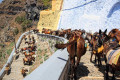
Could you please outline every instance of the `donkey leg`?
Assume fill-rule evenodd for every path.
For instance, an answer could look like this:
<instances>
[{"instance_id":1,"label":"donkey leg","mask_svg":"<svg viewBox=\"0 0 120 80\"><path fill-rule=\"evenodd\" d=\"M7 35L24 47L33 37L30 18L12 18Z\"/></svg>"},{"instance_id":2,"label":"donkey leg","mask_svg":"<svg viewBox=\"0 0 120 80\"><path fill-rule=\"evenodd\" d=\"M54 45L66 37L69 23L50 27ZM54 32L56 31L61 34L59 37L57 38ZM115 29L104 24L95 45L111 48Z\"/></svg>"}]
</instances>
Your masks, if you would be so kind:
<instances>
[{"instance_id":1,"label":"donkey leg","mask_svg":"<svg viewBox=\"0 0 120 80\"><path fill-rule=\"evenodd\" d=\"M98 55L98 66L100 66L100 57Z\"/></svg>"},{"instance_id":2,"label":"donkey leg","mask_svg":"<svg viewBox=\"0 0 120 80\"><path fill-rule=\"evenodd\" d=\"M79 57L77 60L76 67L76 69L79 64L80 60L80 59Z\"/></svg>"},{"instance_id":3,"label":"donkey leg","mask_svg":"<svg viewBox=\"0 0 120 80\"><path fill-rule=\"evenodd\" d=\"M76 77L76 66L75 55L73 59L73 64L74 64L72 68L73 70L73 74L72 72L74 80L78 79Z\"/></svg>"},{"instance_id":4,"label":"donkey leg","mask_svg":"<svg viewBox=\"0 0 120 80\"><path fill-rule=\"evenodd\" d=\"M100 54L98 55L99 65L100 67L102 64Z\"/></svg>"},{"instance_id":5,"label":"donkey leg","mask_svg":"<svg viewBox=\"0 0 120 80\"><path fill-rule=\"evenodd\" d=\"M91 55L90 62L92 62L93 51L92 53L91 51Z\"/></svg>"},{"instance_id":6,"label":"donkey leg","mask_svg":"<svg viewBox=\"0 0 120 80\"><path fill-rule=\"evenodd\" d=\"M69 69L68 74L68 79L71 80L71 59L69 55L69 62L68 71Z\"/></svg>"},{"instance_id":7,"label":"donkey leg","mask_svg":"<svg viewBox=\"0 0 120 80\"><path fill-rule=\"evenodd\" d=\"M81 57L77 57L77 61L75 67L74 75L74 79L77 80L76 71L77 73L77 67L79 64Z\"/></svg>"},{"instance_id":8,"label":"donkey leg","mask_svg":"<svg viewBox=\"0 0 120 80\"><path fill-rule=\"evenodd\" d=\"M116 70L112 69L112 75L113 73L112 80L115 80L115 71Z\"/></svg>"},{"instance_id":9,"label":"donkey leg","mask_svg":"<svg viewBox=\"0 0 120 80\"><path fill-rule=\"evenodd\" d=\"M74 60L72 59L70 59L71 64L70 69L71 70L70 73L70 80L74 80L73 79L74 67Z\"/></svg>"},{"instance_id":10,"label":"donkey leg","mask_svg":"<svg viewBox=\"0 0 120 80\"><path fill-rule=\"evenodd\" d=\"M70 62L69 66L70 64L69 69L68 75L71 75L71 63Z\"/></svg>"},{"instance_id":11,"label":"donkey leg","mask_svg":"<svg viewBox=\"0 0 120 80\"><path fill-rule=\"evenodd\" d=\"M109 66L110 65L106 64L106 80L109 80L108 72L109 70Z\"/></svg>"},{"instance_id":12,"label":"donkey leg","mask_svg":"<svg viewBox=\"0 0 120 80\"><path fill-rule=\"evenodd\" d=\"M25 66L25 61L23 57L23 63Z\"/></svg>"},{"instance_id":13,"label":"donkey leg","mask_svg":"<svg viewBox=\"0 0 120 80\"><path fill-rule=\"evenodd\" d=\"M76 71L77 71L77 67L74 66L74 80L77 80Z\"/></svg>"},{"instance_id":14,"label":"donkey leg","mask_svg":"<svg viewBox=\"0 0 120 80\"><path fill-rule=\"evenodd\" d=\"M104 54L105 63L107 64L106 54L105 56Z\"/></svg>"},{"instance_id":15,"label":"donkey leg","mask_svg":"<svg viewBox=\"0 0 120 80\"><path fill-rule=\"evenodd\" d=\"M95 53L95 65L97 61L97 57Z\"/></svg>"},{"instance_id":16,"label":"donkey leg","mask_svg":"<svg viewBox=\"0 0 120 80\"><path fill-rule=\"evenodd\" d=\"M70 76L72 80L73 80L74 74L74 65L72 63L71 68L71 75Z\"/></svg>"}]
</instances>

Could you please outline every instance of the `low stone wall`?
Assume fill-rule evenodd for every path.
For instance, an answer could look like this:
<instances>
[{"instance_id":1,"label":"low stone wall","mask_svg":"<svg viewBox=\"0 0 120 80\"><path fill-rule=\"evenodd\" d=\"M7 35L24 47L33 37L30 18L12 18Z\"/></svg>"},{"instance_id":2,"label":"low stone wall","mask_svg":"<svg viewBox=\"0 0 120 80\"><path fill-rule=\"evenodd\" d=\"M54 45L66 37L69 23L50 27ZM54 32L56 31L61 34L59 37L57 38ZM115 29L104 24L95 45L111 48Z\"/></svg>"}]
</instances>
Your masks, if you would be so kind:
<instances>
[{"instance_id":1,"label":"low stone wall","mask_svg":"<svg viewBox=\"0 0 120 80\"><path fill-rule=\"evenodd\" d=\"M69 66L68 53L66 48L62 50L58 50L48 59L36 69L34 71L24 78L24 80L68 80L68 73L69 69L68 66L69 68L68 64ZM67 40L63 38L55 36L43 34L38 34L38 36L43 36L49 38L53 38L51 39L55 38L54 39L63 41L65 44L67 41Z\"/></svg>"},{"instance_id":2,"label":"low stone wall","mask_svg":"<svg viewBox=\"0 0 120 80\"><path fill-rule=\"evenodd\" d=\"M67 69L69 69L68 66L69 65L68 54L67 49L63 49L65 50L58 50L47 60L36 69L30 74L23 79L26 80L67 80L67 76L68 76L67 74L69 70ZM0 80L2 80L3 76L4 78L5 72L5 68L8 63L11 65L13 60L13 56L14 58L13 54L15 53L15 48L14 48L9 57L8 60L2 69L0 73ZM37 36L42 36L47 38L51 38L57 40L63 41L65 44L67 41L67 40L63 38L56 36L44 34L37 34ZM21 44L22 38L24 35L29 34L29 32L26 32L22 34L18 40L16 46L16 48L19 48L20 44ZM30 32L32 32L31 30Z\"/></svg>"},{"instance_id":3,"label":"low stone wall","mask_svg":"<svg viewBox=\"0 0 120 80\"><path fill-rule=\"evenodd\" d=\"M65 67L62 72L60 78L59 76L59 80L68 80L69 67L69 61L70 63L69 58L65 66Z\"/></svg>"}]
</instances>

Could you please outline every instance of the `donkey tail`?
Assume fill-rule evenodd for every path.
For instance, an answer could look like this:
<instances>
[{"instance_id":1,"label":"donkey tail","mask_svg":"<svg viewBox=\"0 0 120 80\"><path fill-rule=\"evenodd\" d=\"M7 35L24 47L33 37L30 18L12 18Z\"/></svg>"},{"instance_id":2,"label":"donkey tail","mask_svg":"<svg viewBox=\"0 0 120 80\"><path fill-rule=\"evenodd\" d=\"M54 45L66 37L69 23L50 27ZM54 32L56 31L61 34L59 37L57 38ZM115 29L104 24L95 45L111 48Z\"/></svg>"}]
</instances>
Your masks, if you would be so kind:
<instances>
[{"instance_id":1,"label":"donkey tail","mask_svg":"<svg viewBox=\"0 0 120 80\"><path fill-rule=\"evenodd\" d=\"M70 45L74 44L76 41L77 40L74 40L68 43L62 44L55 44L55 47L59 49L63 49Z\"/></svg>"}]
</instances>

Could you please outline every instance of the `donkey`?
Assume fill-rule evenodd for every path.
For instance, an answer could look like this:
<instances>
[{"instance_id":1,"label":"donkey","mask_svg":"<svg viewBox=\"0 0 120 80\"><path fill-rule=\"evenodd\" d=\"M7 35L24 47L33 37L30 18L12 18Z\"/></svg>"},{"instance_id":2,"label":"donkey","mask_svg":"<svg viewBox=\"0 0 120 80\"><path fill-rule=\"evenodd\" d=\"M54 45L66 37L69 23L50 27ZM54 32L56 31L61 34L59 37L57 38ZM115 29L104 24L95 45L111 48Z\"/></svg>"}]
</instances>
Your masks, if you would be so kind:
<instances>
[{"instance_id":1,"label":"donkey","mask_svg":"<svg viewBox=\"0 0 120 80\"><path fill-rule=\"evenodd\" d=\"M77 36L76 35L74 32L73 35L71 34L72 35L69 39L69 42L65 44L56 44L55 47L59 49L63 49L67 47L67 50L69 54L70 64L70 68L71 72L70 70L70 76L72 80L73 78L76 79L76 71L77 67L79 64L81 58L86 52L85 42L81 35ZM77 61L75 61L75 57L77 57Z\"/></svg>"},{"instance_id":2,"label":"donkey","mask_svg":"<svg viewBox=\"0 0 120 80\"><path fill-rule=\"evenodd\" d=\"M113 29L109 32L108 36L111 38L115 38L117 41L117 43L118 41L120 46L120 33L119 29Z\"/></svg>"},{"instance_id":3,"label":"donkey","mask_svg":"<svg viewBox=\"0 0 120 80\"><path fill-rule=\"evenodd\" d=\"M23 59L24 66L26 62L27 63L30 65L32 62L33 61L35 61L35 57L30 56L28 56L24 58Z\"/></svg>"},{"instance_id":4,"label":"donkey","mask_svg":"<svg viewBox=\"0 0 120 80\"><path fill-rule=\"evenodd\" d=\"M28 69L26 69L23 67L21 71L21 73L23 76L24 78L26 76L26 72L28 72Z\"/></svg>"},{"instance_id":5,"label":"donkey","mask_svg":"<svg viewBox=\"0 0 120 80\"><path fill-rule=\"evenodd\" d=\"M5 72L8 76L10 74L11 70L11 68L10 63L8 63L5 68Z\"/></svg>"},{"instance_id":6,"label":"donkey","mask_svg":"<svg viewBox=\"0 0 120 80\"><path fill-rule=\"evenodd\" d=\"M106 60L106 80L110 80L109 79L108 75L109 67L111 68L113 73L112 80L115 80L115 71L118 70L120 71L120 48L117 49L118 45L118 43L116 42L110 42L110 37L106 35L108 34L101 34L100 32L99 45L104 47L103 48L102 50L104 54L106 57L105 56ZM103 37L104 35L104 39Z\"/></svg>"}]
</instances>

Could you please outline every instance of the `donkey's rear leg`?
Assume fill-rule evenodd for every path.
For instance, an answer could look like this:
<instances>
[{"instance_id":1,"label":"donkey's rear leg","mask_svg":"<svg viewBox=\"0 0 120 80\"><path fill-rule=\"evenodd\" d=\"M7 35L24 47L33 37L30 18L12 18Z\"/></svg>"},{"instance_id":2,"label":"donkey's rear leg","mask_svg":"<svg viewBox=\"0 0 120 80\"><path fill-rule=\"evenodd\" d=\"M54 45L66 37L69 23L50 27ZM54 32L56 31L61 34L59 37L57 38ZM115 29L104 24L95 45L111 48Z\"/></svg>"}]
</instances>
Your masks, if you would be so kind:
<instances>
[{"instance_id":1,"label":"donkey's rear leg","mask_svg":"<svg viewBox=\"0 0 120 80\"><path fill-rule=\"evenodd\" d=\"M91 51L91 55L90 62L92 62L93 51L92 53Z\"/></svg>"},{"instance_id":2,"label":"donkey's rear leg","mask_svg":"<svg viewBox=\"0 0 120 80\"><path fill-rule=\"evenodd\" d=\"M112 75L112 80L115 80L115 69L112 68L112 72L113 76Z\"/></svg>"},{"instance_id":3,"label":"donkey's rear leg","mask_svg":"<svg viewBox=\"0 0 120 80\"><path fill-rule=\"evenodd\" d=\"M109 73L109 66L110 65L106 64L106 80L109 80L108 71Z\"/></svg>"}]
</instances>

